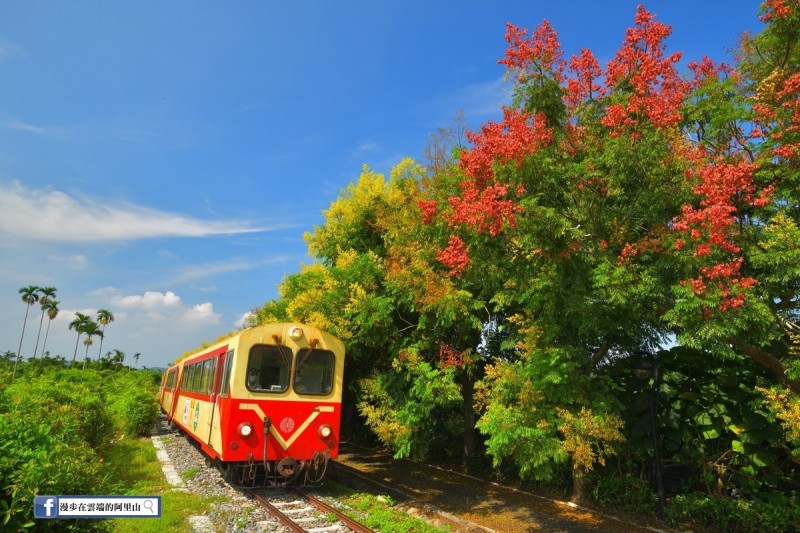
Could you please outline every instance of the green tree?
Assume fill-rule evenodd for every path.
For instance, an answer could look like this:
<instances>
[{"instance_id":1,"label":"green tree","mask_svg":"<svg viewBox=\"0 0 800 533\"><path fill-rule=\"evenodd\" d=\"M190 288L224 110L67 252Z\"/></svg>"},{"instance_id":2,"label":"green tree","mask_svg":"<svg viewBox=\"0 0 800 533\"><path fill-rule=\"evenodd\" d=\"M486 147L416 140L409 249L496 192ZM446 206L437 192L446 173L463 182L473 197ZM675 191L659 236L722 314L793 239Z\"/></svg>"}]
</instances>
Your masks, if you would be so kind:
<instances>
[{"instance_id":1,"label":"green tree","mask_svg":"<svg viewBox=\"0 0 800 533\"><path fill-rule=\"evenodd\" d=\"M91 318L87 315L79 312L75 312L75 318L71 321L69 325L69 329L74 329L77 333L76 344L72 360L72 363L74 363L76 358L77 352L78 344L80 340L80 336L84 333L85 328L89 322L92 322Z\"/></svg>"},{"instance_id":2,"label":"green tree","mask_svg":"<svg viewBox=\"0 0 800 533\"><path fill-rule=\"evenodd\" d=\"M45 337L43 341L42 354L46 354L46 344L49 334L50 325L54 319L58 316L59 310L58 306L60 302L51 298L50 298L43 307L43 310L47 313L48 321Z\"/></svg>"},{"instance_id":3,"label":"green tree","mask_svg":"<svg viewBox=\"0 0 800 533\"><path fill-rule=\"evenodd\" d=\"M39 329L37 334L37 338L33 356L35 358L38 350L38 346L44 317L47 310L48 303L54 298L57 291L56 287L39 287L40 295L39 302L42 309L42 313L40 319Z\"/></svg>"},{"instance_id":4,"label":"green tree","mask_svg":"<svg viewBox=\"0 0 800 533\"><path fill-rule=\"evenodd\" d=\"M15 362L14 369L12 373L12 382L16 372L17 364L21 358L21 349L29 310L32 305L38 301L39 296L38 292L40 288L34 285L30 285L19 289L18 291L26 305L26 309L19 346L17 353L17 361Z\"/></svg>"},{"instance_id":5,"label":"green tree","mask_svg":"<svg viewBox=\"0 0 800 533\"><path fill-rule=\"evenodd\" d=\"M112 362L116 364L118 369L122 364L126 356L126 355L123 351L116 349L113 350L114 355L111 359Z\"/></svg>"},{"instance_id":6,"label":"green tree","mask_svg":"<svg viewBox=\"0 0 800 533\"><path fill-rule=\"evenodd\" d=\"M102 340L103 334L99 324L89 318L82 326L82 333L85 333L84 343L86 347L85 357L83 367L85 369L88 358L88 348L93 344L92 337L97 336Z\"/></svg>"},{"instance_id":7,"label":"green tree","mask_svg":"<svg viewBox=\"0 0 800 533\"><path fill-rule=\"evenodd\" d=\"M100 336L100 343L99 347L98 358L102 352L102 346L106 327L109 323L113 322L115 318L112 312L106 309L99 309L97 312L97 322L102 325L102 331L103 335Z\"/></svg>"}]
</instances>

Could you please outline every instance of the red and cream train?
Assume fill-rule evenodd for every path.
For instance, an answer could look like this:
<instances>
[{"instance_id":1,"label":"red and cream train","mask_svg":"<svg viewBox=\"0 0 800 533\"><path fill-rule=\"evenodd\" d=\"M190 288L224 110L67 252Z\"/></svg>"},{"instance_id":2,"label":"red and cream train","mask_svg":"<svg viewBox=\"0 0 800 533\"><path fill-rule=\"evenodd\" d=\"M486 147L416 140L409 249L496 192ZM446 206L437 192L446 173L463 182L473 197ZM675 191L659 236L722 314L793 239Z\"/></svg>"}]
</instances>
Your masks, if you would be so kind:
<instances>
[{"instance_id":1,"label":"red and cream train","mask_svg":"<svg viewBox=\"0 0 800 533\"><path fill-rule=\"evenodd\" d=\"M338 450L345 348L342 342L327 332L303 324L277 323L245 329L213 345L181 358L164 373L160 390L160 406L170 421L185 431L214 462L218 463L232 481L244 485L269 484L312 484L322 480L329 460L337 458Z\"/></svg>"}]
</instances>

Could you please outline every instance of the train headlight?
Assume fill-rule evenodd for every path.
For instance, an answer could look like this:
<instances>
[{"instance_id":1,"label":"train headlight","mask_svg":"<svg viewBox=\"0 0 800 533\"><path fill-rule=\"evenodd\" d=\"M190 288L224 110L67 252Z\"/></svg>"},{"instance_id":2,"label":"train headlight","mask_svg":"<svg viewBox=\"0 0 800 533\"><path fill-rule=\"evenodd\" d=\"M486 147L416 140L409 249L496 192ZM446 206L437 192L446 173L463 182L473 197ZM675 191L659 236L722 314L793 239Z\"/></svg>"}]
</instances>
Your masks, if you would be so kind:
<instances>
[{"instance_id":1,"label":"train headlight","mask_svg":"<svg viewBox=\"0 0 800 533\"><path fill-rule=\"evenodd\" d=\"M251 424L247 423L241 423L238 428L238 432L242 437L246 437L250 436L253 432L253 428Z\"/></svg>"},{"instance_id":2,"label":"train headlight","mask_svg":"<svg viewBox=\"0 0 800 533\"><path fill-rule=\"evenodd\" d=\"M289 335L291 339L295 341L299 341L303 337L304 333L302 329L298 326L293 326L289 331Z\"/></svg>"},{"instance_id":3,"label":"train headlight","mask_svg":"<svg viewBox=\"0 0 800 533\"><path fill-rule=\"evenodd\" d=\"M325 438L329 438L332 434L332 428L328 425L321 425L318 430L318 433L320 437Z\"/></svg>"}]
</instances>

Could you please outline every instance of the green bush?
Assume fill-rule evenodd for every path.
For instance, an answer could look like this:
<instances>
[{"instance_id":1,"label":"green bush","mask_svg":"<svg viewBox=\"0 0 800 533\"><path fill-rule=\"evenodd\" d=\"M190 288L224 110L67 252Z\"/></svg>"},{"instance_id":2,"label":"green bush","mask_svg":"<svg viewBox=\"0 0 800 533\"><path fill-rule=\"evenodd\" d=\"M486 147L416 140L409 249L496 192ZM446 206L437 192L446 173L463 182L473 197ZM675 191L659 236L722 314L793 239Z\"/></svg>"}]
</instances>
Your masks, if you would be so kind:
<instances>
[{"instance_id":1,"label":"green bush","mask_svg":"<svg viewBox=\"0 0 800 533\"><path fill-rule=\"evenodd\" d=\"M34 495L39 494L80 494L102 483L101 463L89 443L80 437L80 409L74 405L34 401L21 402L9 401L9 397L4 391L0 391L0 457L0 480L4 480L0 488L0 529L16 531L31 523ZM26 399L34 400L29 395Z\"/></svg>"},{"instance_id":2,"label":"green bush","mask_svg":"<svg viewBox=\"0 0 800 533\"><path fill-rule=\"evenodd\" d=\"M796 502L785 505L777 505L696 493L672 497L667 509L670 520L687 527L695 528L714 533L747 532L778 532L800 531L800 510Z\"/></svg>"},{"instance_id":3,"label":"green bush","mask_svg":"<svg viewBox=\"0 0 800 533\"><path fill-rule=\"evenodd\" d=\"M148 436L158 418L158 388L154 381L151 373L145 372L118 372L106 382L106 386L109 390L109 394L113 399L109 406L117 425L117 430L129 435Z\"/></svg>"},{"instance_id":4,"label":"green bush","mask_svg":"<svg viewBox=\"0 0 800 533\"><path fill-rule=\"evenodd\" d=\"M143 436L149 435L155 424L158 418L158 404L156 398L153 394L146 391L139 391L133 390L125 394L122 398L122 402L124 406L123 430L132 435Z\"/></svg>"},{"instance_id":5,"label":"green bush","mask_svg":"<svg viewBox=\"0 0 800 533\"><path fill-rule=\"evenodd\" d=\"M657 507L657 497L646 481L628 474L623 475L615 474L609 474L601 477L592 477L589 491L593 500L601 506L619 509L632 513L650 514L654 513Z\"/></svg>"},{"instance_id":6,"label":"green bush","mask_svg":"<svg viewBox=\"0 0 800 533\"><path fill-rule=\"evenodd\" d=\"M52 373L34 378L32 381L17 381L7 389L9 394L18 401L21 412L35 420L50 420L56 430L63 431L65 436L69 437L70 442L84 441L93 448L98 448L112 438L114 429L113 423L107 408L107 400L104 392L81 382L57 379ZM73 416L52 416L69 409L74 408Z\"/></svg>"}]
</instances>

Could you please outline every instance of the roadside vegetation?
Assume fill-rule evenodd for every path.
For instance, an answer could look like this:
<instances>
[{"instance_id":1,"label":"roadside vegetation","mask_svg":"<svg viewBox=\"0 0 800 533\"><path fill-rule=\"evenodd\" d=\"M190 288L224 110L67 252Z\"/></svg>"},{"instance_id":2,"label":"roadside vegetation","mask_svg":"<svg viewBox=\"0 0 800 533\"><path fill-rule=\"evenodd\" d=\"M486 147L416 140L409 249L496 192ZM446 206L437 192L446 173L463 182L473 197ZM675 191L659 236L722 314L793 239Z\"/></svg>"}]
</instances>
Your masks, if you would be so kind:
<instances>
[{"instance_id":1,"label":"roadside vegetation","mask_svg":"<svg viewBox=\"0 0 800 533\"><path fill-rule=\"evenodd\" d=\"M14 362L0 359L0 424L0 529L4 531L51 531L55 529L70 531L188 531L186 518L192 514L201 514L210 505L207 499L170 489L165 480L149 436L157 418L157 387L161 373L118 366L103 368L103 363L93 363L84 370L81 365L65 366L63 361L45 357L18 364L15 382L10 383ZM33 520L33 496L61 494L132 495L162 495L163 517L158 520L135 519L107 520Z\"/></svg>"}]
</instances>

